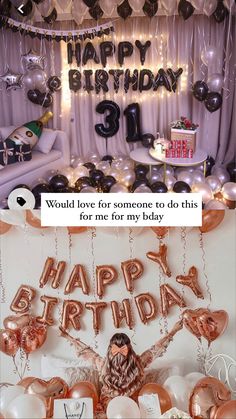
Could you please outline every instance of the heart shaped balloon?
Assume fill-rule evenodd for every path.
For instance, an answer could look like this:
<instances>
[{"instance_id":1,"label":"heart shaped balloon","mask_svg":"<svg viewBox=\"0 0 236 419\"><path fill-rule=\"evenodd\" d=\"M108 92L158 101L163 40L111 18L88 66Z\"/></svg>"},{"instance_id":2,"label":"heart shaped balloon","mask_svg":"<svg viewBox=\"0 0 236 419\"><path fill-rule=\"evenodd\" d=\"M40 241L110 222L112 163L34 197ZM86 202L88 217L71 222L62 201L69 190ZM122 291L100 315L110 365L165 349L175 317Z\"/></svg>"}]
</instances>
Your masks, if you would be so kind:
<instances>
[{"instance_id":1,"label":"heart shaped balloon","mask_svg":"<svg viewBox=\"0 0 236 419\"><path fill-rule=\"evenodd\" d=\"M226 386L222 382L215 378L211 377L207 377L202 379L196 384L190 397L189 404L189 411L192 418L209 418L209 414L212 408L217 407L223 404L231 398L230 392Z\"/></svg>"},{"instance_id":2,"label":"heart shaped balloon","mask_svg":"<svg viewBox=\"0 0 236 419\"><path fill-rule=\"evenodd\" d=\"M0 330L0 351L10 356L15 356L19 348L19 340L17 335L14 331L10 330Z\"/></svg>"},{"instance_id":3,"label":"heart shaped balloon","mask_svg":"<svg viewBox=\"0 0 236 419\"><path fill-rule=\"evenodd\" d=\"M212 312L209 309L208 311L200 315L198 315L197 320L197 326L200 332L202 337L203 337L210 343L214 341L216 339L223 334L227 327L229 318L227 312L223 310L216 311Z\"/></svg>"},{"instance_id":4,"label":"heart shaped balloon","mask_svg":"<svg viewBox=\"0 0 236 419\"><path fill-rule=\"evenodd\" d=\"M26 354L33 352L42 346L46 339L47 335L47 330L45 326L37 325L33 325L31 326L25 326L22 331L21 334L20 345Z\"/></svg>"},{"instance_id":5,"label":"heart shaped balloon","mask_svg":"<svg viewBox=\"0 0 236 419\"><path fill-rule=\"evenodd\" d=\"M66 397L68 393L68 386L64 380L59 377L55 377L47 381L37 378L32 381L26 389L26 393L44 397L47 399L51 398L54 399L61 399Z\"/></svg>"},{"instance_id":6,"label":"heart shaped balloon","mask_svg":"<svg viewBox=\"0 0 236 419\"><path fill-rule=\"evenodd\" d=\"M201 334L198 327L197 323L197 319L200 315L205 313L207 310L203 308L202 308L195 310L191 310L189 309L185 310L183 314L183 318L184 326L194 335L200 340L201 338Z\"/></svg>"},{"instance_id":7,"label":"heart shaped balloon","mask_svg":"<svg viewBox=\"0 0 236 419\"><path fill-rule=\"evenodd\" d=\"M32 317L28 314L23 314L25 315L15 316L14 315L6 317L3 322L5 328L8 329L18 332L25 326L29 325L29 324L32 319Z\"/></svg>"}]
</instances>

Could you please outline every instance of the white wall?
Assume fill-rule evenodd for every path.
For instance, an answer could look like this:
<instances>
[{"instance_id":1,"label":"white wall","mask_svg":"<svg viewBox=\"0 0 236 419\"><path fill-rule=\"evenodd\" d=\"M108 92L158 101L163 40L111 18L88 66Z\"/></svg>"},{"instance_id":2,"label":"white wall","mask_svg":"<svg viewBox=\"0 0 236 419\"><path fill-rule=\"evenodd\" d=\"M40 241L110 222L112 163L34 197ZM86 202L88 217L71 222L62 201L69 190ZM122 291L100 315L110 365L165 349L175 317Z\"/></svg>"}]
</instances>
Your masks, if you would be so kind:
<instances>
[{"instance_id":1,"label":"white wall","mask_svg":"<svg viewBox=\"0 0 236 419\"><path fill-rule=\"evenodd\" d=\"M1 311L1 325L4 318L11 313L9 307L17 289L22 284L27 284L36 288L38 293L37 303L32 306L34 314L41 314L43 305L38 298L44 294L63 298L63 286L59 290L53 290L48 284L43 290L38 287L39 278L47 256L55 257L56 246L58 251L58 259L67 261L68 265L63 284L67 282L68 275L71 269L69 265L69 242L66 229L57 229L57 246L54 229L38 230L31 228L23 230L19 227L13 227L9 232L1 237L2 262L3 274L6 290L6 303L2 304ZM212 298L212 302L210 308L214 310L221 309L227 310L230 317L229 325L224 335L215 341L212 345L213 354L224 353L236 358L235 336L235 304L236 300L235 271L235 211L228 211L222 224L215 230L204 235L204 243L206 255L206 266ZM105 300L109 301L115 299L119 301L128 297L120 267L120 262L130 258L129 236L127 229L111 235L107 233L106 229L97 229L97 236L95 240L95 264L112 264L119 270L119 280L107 289ZM150 229L146 229L135 238L134 244L133 255L143 262L145 271L143 277L137 281L134 295L148 291L155 295L160 303L158 266L146 258L146 252L157 249L157 240L154 233ZM58 330L60 307L55 309L56 325L48 329L48 338L44 346L30 356L30 370L27 375L40 376L40 359L42 354L47 353L74 358L75 354L73 348L59 336ZM190 307L195 308L209 305L208 301L199 241L199 233L197 227L187 233L187 243L186 260L187 268L195 264L199 271L200 282L206 296L204 301L197 299L189 288L185 288L185 297ZM147 326L142 325L134 306L135 321L136 319L135 333L126 329L122 330L132 338L135 350L139 353L146 349L160 337L160 328L159 317ZM166 281L181 293L183 288L175 282L175 276L182 273L183 252L180 229L172 228L166 240L168 247L168 257L173 276ZM185 329L178 334L165 355L164 359L171 359L181 357L188 357L192 364L192 369L196 368L197 350L197 339ZM72 235L71 268L76 262L85 265L89 278L92 270L91 243L91 233L84 233L79 235ZM103 314L103 329L97 339L98 349L101 354L105 354L109 340L115 330L111 320L111 311L108 307ZM92 327L91 313L86 311L83 320L83 330L78 333L81 339L92 347L95 343ZM1 381L17 382L17 378L13 372L12 359L1 353ZM179 307L173 307L168 321L170 328L178 319L180 312ZM93 296L83 296L79 289L73 293L71 297L83 301L93 301Z\"/></svg>"}]
</instances>

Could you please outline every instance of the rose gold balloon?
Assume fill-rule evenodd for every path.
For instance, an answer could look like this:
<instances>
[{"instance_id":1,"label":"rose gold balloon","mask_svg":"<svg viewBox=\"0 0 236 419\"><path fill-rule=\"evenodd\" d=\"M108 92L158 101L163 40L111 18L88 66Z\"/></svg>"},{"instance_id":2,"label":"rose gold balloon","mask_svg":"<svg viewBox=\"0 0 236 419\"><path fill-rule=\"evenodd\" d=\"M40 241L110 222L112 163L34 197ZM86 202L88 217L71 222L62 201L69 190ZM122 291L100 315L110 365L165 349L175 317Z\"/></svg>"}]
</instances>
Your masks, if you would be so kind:
<instances>
[{"instance_id":1,"label":"rose gold balloon","mask_svg":"<svg viewBox=\"0 0 236 419\"><path fill-rule=\"evenodd\" d=\"M205 309L201 308L196 310L191 310L189 309L185 310L183 314L183 318L184 326L195 336L200 340L201 338L201 334L198 328L197 321L197 317L202 314L208 311Z\"/></svg>"},{"instance_id":2,"label":"rose gold balloon","mask_svg":"<svg viewBox=\"0 0 236 419\"><path fill-rule=\"evenodd\" d=\"M137 259L131 259L121 263L121 267L123 274L127 290L127 291L132 292L134 289L134 280L135 280L139 279L142 275L144 270L142 262Z\"/></svg>"},{"instance_id":3,"label":"rose gold balloon","mask_svg":"<svg viewBox=\"0 0 236 419\"><path fill-rule=\"evenodd\" d=\"M164 317L168 315L169 311L169 310L172 306L177 305L180 307L186 307L186 304L184 298L179 295L171 286L167 284L164 284L160 286L161 304L161 310L162 314Z\"/></svg>"},{"instance_id":4,"label":"rose gold balloon","mask_svg":"<svg viewBox=\"0 0 236 419\"><path fill-rule=\"evenodd\" d=\"M172 404L171 399L169 394L161 385L154 383L148 383L143 386L139 393L139 397L140 396L151 394L155 394L158 396L160 404L161 412L162 414L172 408Z\"/></svg>"},{"instance_id":5,"label":"rose gold balloon","mask_svg":"<svg viewBox=\"0 0 236 419\"><path fill-rule=\"evenodd\" d=\"M30 210L26 210L26 222L32 226L32 227L40 229L43 228L49 228L47 227L42 227L41 223L41 219L35 216L35 212L34 212Z\"/></svg>"},{"instance_id":6,"label":"rose gold balloon","mask_svg":"<svg viewBox=\"0 0 236 419\"><path fill-rule=\"evenodd\" d=\"M19 340L16 332L15 332L11 330L0 330L0 351L4 353L9 356L15 356L19 348Z\"/></svg>"},{"instance_id":7,"label":"rose gold balloon","mask_svg":"<svg viewBox=\"0 0 236 419\"><path fill-rule=\"evenodd\" d=\"M95 334L98 334L100 330L101 326L101 313L103 310L103 309L107 307L107 303L103 302L93 302L89 303L85 303L85 305L86 309L91 310L93 314L93 328L95 332Z\"/></svg>"},{"instance_id":8,"label":"rose gold balloon","mask_svg":"<svg viewBox=\"0 0 236 419\"><path fill-rule=\"evenodd\" d=\"M12 226L12 225L6 223L0 220L0 235L4 234L8 232Z\"/></svg>"},{"instance_id":9,"label":"rose gold balloon","mask_svg":"<svg viewBox=\"0 0 236 419\"><path fill-rule=\"evenodd\" d=\"M66 398L66 397L68 393L68 387L65 381L59 377L53 377L53 378L47 381L37 378L32 381L27 387L26 389L26 393L44 397L45 398L61 399Z\"/></svg>"},{"instance_id":10,"label":"rose gold balloon","mask_svg":"<svg viewBox=\"0 0 236 419\"><path fill-rule=\"evenodd\" d=\"M161 243L159 247L159 252L157 253L153 252L149 252L146 254L147 258L159 264L163 272L166 276L171 277L171 273L170 269L168 265L167 258L167 247L166 245Z\"/></svg>"},{"instance_id":11,"label":"rose gold balloon","mask_svg":"<svg viewBox=\"0 0 236 419\"><path fill-rule=\"evenodd\" d=\"M3 415L0 413L0 419L5 419Z\"/></svg>"},{"instance_id":12,"label":"rose gold balloon","mask_svg":"<svg viewBox=\"0 0 236 419\"><path fill-rule=\"evenodd\" d=\"M143 293L135 297L135 301L139 314L142 323L147 324L149 321L154 319L157 315L157 306L156 302L154 298L151 294L147 293Z\"/></svg>"},{"instance_id":13,"label":"rose gold balloon","mask_svg":"<svg viewBox=\"0 0 236 419\"><path fill-rule=\"evenodd\" d=\"M20 345L26 354L33 352L42 346L46 339L47 335L47 330L45 326L37 325L39 326L36 325L32 326L25 326L22 331L21 334L21 338Z\"/></svg>"},{"instance_id":14,"label":"rose gold balloon","mask_svg":"<svg viewBox=\"0 0 236 419\"><path fill-rule=\"evenodd\" d=\"M167 227L151 227L151 228L158 237L161 238L165 237L168 232L169 228Z\"/></svg>"},{"instance_id":15,"label":"rose gold balloon","mask_svg":"<svg viewBox=\"0 0 236 419\"><path fill-rule=\"evenodd\" d=\"M93 407L95 412L99 400L96 388L93 384L87 381L82 381L78 383L77 383L69 390L68 397L74 399L83 398L85 397L94 399L93 400Z\"/></svg>"},{"instance_id":16,"label":"rose gold balloon","mask_svg":"<svg viewBox=\"0 0 236 419\"><path fill-rule=\"evenodd\" d=\"M70 276L65 288L64 293L66 295L72 293L75 289L76 288L81 288L83 293L83 294L88 295L90 290L85 269L83 265L79 264L75 265Z\"/></svg>"},{"instance_id":17,"label":"rose gold balloon","mask_svg":"<svg viewBox=\"0 0 236 419\"><path fill-rule=\"evenodd\" d=\"M29 311L31 302L35 297L36 295L36 290L30 286L22 285L18 290L10 306L10 309L14 312L23 314Z\"/></svg>"},{"instance_id":18,"label":"rose gold balloon","mask_svg":"<svg viewBox=\"0 0 236 419\"><path fill-rule=\"evenodd\" d=\"M223 334L227 327L229 318L227 312L223 310L216 311L212 312L209 310L204 313L198 316L196 322L197 320L197 326L201 334L201 336L205 338L209 343L213 341Z\"/></svg>"},{"instance_id":19,"label":"rose gold balloon","mask_svg":"<svg viewBox=\"0 0 236 419\"><path fill-rule=\"evenodd\" d=\"M22 379L18 384L20 386L25 388L25 389L37 378L33 377L26 377Z\"/></svg>"},{"instance_id":20,"label":"rose gold balloon","mask_svg":"<svg viewBox=\"0 0 236 419\"><path fill-rule=\"evenodd\" d=\"M204 299L204 295L203 295L202 291L198 282L198 275L197 268L194 266L192 266L189 270L188 275L180 275L176 277L176 281L182 285L187 286L190 288L197 297L198 298Z\"/></svg>"},{"instance_id":21,"label":"rose gold balloon","mask_svg":"<svg viewBox=\"0 0 236 419\"><path fill-rule=\"evenodd\" d=\"M120 328L122 322L124 319L126 323L129 328L132 329L133 323L133 319L131 309L130 300L128 299L124 299L120 305L117 301L111 301L111 305L113 321L116 328Z\"/></svg>"},{"instance_id":22,"label":"rose gold balloon","mask_svg":"<svg viewBox=\"0 0 236 419\"><path fill-rule=\"evenodd\" d=\"M111 265L101 265L96 267L96 286L97 294L100 299L103 298L105 290L105 286L114 282L115 282L118 276L117 270Z\"/></svg>"},{"instance_id":23,"label":"rose gold balloon","mask_svg":"<svg viewBox=\"0 0 236 419\"><path fill-rule=\"evenodd\" d=\"M37 318L37 322L38 322L45 325L51 326L54 324L54 320L52 315L52 311L55 305L58 303L59 299L55 297L43 296L41 296L40 299L44 304L44 308L42 316L38 316Z\"/></svg>"},{"instance_id":24,"label":"rose gold balloon","mask_svg":"<svg viewBox=\"0 0 236 419\"><path fill-rule=\"evenodd\" d=\"M214 419L235 419L236 417L236 400L230 400L222 405L217 409L215 414Z\"/></svg>"},{"instance_id":25,"label":"rose gold balloon","mask_svg":"<svg viewBox=\"0 0 236 419\"><path fill-rule=\"evenodd\" d=\"M30 321L32 321L32 316L25 314L26 315L14 316L14 315L6 317L3 322L5 328L8 329L13 330L18 332L20 330L25 326L29 325Z\"/></svg>"},{"instance_id":26,"label":"rose gold balloon","mask_svg":"<svg viewBox=\"0 0 236 419\"><path fill-rule=\"evenodd\" d=\"M84 232L88 230L88 227L67 227L69 233L72 234L79 234Z\"/></svg>"},{"instance_id":27,"label":"rose gold balloon","mask_svg":"<svg viewBox=\"0 0 236 419\"><path fill-rule=\"evenodd\" d=\"M225 210L203 210L202 213L202 226L200 227L199 228L202 233L205 233L210 231L214 229L223 221L225 214Z\"/></svg>"},{"instance_id":28,"label":"rose gold balloon","mask_svg":"<svg viewBox=\"0 0 236 419\"><path fill-rule=\"evenodd\" d=\"M189 404L189 410L190 414L193 419L210 418L210 410L215 406L219 407L231 398L230 390L225 386L222 382L215 378L211 377L207 377L202 379L196 384L190 397Z\"/></svg>"},{"instance_id":29,"label":"rose gold balloon","mask_svg":"<svg viewBox=\"0 0 236 419\"><path fill-rule=\"evenodd\" d=\"M83 312L83 304L80 302L76 300L65 300L63 304L62 315L62 328L64 329L68 329L71 325L75 330L79 330L81 329L80 318Z\"/></svg>"}]
</instances>

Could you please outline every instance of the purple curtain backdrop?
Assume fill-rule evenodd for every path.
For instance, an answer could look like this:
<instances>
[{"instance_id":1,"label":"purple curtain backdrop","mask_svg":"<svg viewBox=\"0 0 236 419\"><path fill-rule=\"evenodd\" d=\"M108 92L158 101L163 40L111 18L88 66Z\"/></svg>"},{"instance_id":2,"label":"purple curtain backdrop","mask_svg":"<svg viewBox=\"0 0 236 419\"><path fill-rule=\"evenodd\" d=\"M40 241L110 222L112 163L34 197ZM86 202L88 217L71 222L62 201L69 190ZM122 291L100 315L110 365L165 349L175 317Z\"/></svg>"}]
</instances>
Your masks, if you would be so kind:
<instances>
[{"instance_id":1,"label":"purple curtain backdrop","mask_svg":"<svg viewBox=\"0 0 236 419\"><path fill-rule=\"evenodd\" d=\"M96 134L94 124L102 122L103 117L95 112L96 104L105 99L114 100L121 108L120 130L116 135L108 140L108 154L128 153L134 147L140 146L140 144L130 145L126 142L126 121L123 115L124 109L133 102L139 102L141 109L142 132L154 134L158 131L169 137L170 123L184 115L199 124L197 141L199 147L204 149L220 163L227 163L232 160L235 150L235 112L236 108L235 97L235 42L236 38L235 19L229 18L220 24L205 16L195 15L184 22L179 16L161 16L151 19L144 17L131 18L126 21L119 19L114 21L115 32L103 39L97 39L93 42L99 54L99 43L106 39L117 43L126 39L134 43L137 38L143 42L150 39L152 45L148 52L145 64L142 68L147 68L157 73L159 68L171 66L175 71L177 67L183 67L184 71L176 93L169 93L162 88L155 92L151 90L143 93L129 91L126 95L123 88L116 94L113 89L113 79L109 82L110 89L108 93L97 94L80 91L76 94L68 90L68 69L77 68L75 62L70 66L67 65L66 43L42 41L1 29L0 34L0 74L4 73L7 65L16 72L24 73L20 56L32 48L46 57L46 65L45 70L48 75L56 74L63 78L63 91L55 93L53 106L54 118L50 125L54 128L62 129L68 133L71 144L71 154L84 155L90 152L97 152L101 155L106 153L105 140ZM7 92L4 83L0 83L0 126L17 125L42 115L43 109L27 100L26 89ZM224 75L223 105L221 109L212 114L207 111L204 104L194 99L191 90L193 83L201 78L206 81L209 74L218 72ZM218 57L213 66L207 69L201 60L201 51L210 44L217 47ZM138 50L134 45L134 54L129 58L125 59L124 68L141 69ZM108 60L107 69L119 68L117 54ZM72 22L57 23L57 28L69 29L76 28ZM87 68L95 70L102 67L90 61L87 66L78 69L82 71ZM94 21L86 21L84 27L94 26Z\"/></svg>"}]
</instances>

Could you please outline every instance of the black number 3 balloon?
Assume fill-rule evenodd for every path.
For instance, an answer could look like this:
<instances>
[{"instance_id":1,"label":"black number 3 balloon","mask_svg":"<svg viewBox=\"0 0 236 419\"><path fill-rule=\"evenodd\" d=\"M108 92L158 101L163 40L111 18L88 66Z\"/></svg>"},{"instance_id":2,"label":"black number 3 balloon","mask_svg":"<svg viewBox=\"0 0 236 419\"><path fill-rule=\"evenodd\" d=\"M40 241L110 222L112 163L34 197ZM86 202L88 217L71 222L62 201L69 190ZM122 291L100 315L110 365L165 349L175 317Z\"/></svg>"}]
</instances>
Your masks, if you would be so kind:
<instances>
[{"instance_id":1,"label":"black number 3 balloon","mask_svg":"<svg viewBox=\"0 0 236 419\"><path fill-rule=\"evenodd\" d=\"M97 105L96 110L97 112L101 114L105 114L105 112L110 112L106 115L105 120L105 125L103 124L96 124L95 127L96 133L100 136L104 137L105 138L111 137L113 136L118 132L119 128L120 108L119 107L115 102L107 100L104 100Z\"/></svg>"}]
</instances>

